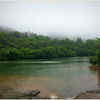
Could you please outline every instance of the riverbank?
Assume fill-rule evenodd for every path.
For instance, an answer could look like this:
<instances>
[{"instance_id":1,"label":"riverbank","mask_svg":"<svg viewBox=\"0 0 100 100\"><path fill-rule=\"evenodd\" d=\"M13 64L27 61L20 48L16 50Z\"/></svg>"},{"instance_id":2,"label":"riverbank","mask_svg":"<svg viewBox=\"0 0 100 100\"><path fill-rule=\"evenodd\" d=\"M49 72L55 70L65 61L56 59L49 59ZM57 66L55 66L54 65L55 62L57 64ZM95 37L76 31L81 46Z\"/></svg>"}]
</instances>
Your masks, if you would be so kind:
<instances>
[{"instance_id":1,"label":"riverbank","mask_svg":"<svg viewBox=\"0 0 100 100\"><path fill-rule=\"evenodd\" d=\"M98 90L91 90L84 92L81 93L74 97L74 99L100 99L100 89L96 89ZM100 71L100 66L95 65L91 65L93 66L90 66L90 69L94 71Z\"/></svg>"},{"instance_id":2,"label":"riverbank","mask_svg":"<svg viewBox=\"0 0 100 100\"><path fill-rule=\"evenodd\" d=\"M2 91L2 93L0 89L0 99L61 99L63 98L59 98L56 96L51 96L49 97L50 96L46 96L44 97L40 95L40 94L36 96L30 95L32 94L28 95L26 95L23 91L23 93L16 91L12 91L12 89L8 88L10 89L6 89L6 92ZM100 99L100 89L98 90L92 90L81 93L76 96L75 96L70 99ZM27 92L26 90L25 92Z\"/></svg>"},{"instance_id":3,"label":"riverbank","mask_svg":"<svg viewBox=\"0 0 100 100\"><path fill-rule=\"evenodd\" d=\"M92 90L81 93L75 97L73 98L76 99L100 99L100 89L98 90Z\"/></svg>"},{"instance_id":4,"label":"riverbank","mask_svg":"<svg viewBox=\"0 0 100 100\"><path fill-rule=\"evenodd\" d=\"M39 91L37 94L37 90L33 90L30 90L29 92L29 90L21 92L19 91L17 91L11 88L5 87L7 88L0 88L0 99L46 99L59 98L56 96L51 95L53 96L43 96L41 95L41 91L38 90ZM35 91L35 93L32 92Z\"/></svg>"},{"instance_id":5,"label":"riverbank","mask_svg":"<svg viewBox=\"0 0 100 100\"><path fill-rule=\"evenodd\" d=\"M18 91L14 91L10 92L12 91L8 92L8 91L4 93L2 92L0 95L0 99L63 99L61 97L53 96L54 95L50 96L43 96L39 95L35 96L30 94L31 95L25 95L24 93L16 92ZM6 90L7 90L7 89L6 88Z\"/></svg>"},{"instance_id":6,"label":"riverbank","mask_svg":"<svg viewBox=\"0 0 100 100\"><path fill-rule=\"evenodd\" d=\"M100 99L100 89L96 89L98 90L91 90L84 92L81 93L74 97L74 99ZM94 71L100 71L100 66L95 65L91 65L93 66L90 66L90 69Z\"/></svg>"}]
</instances>

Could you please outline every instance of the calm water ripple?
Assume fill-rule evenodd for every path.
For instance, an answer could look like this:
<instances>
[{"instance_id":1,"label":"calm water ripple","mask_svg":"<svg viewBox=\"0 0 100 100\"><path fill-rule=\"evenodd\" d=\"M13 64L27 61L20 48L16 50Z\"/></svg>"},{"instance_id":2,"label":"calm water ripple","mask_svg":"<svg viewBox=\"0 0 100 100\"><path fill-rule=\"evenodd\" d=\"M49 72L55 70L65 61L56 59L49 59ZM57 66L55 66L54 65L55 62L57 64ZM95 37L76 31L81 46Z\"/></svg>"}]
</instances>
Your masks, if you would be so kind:
<instances>
[{"instance_id":1,"label":"calm water ripple","mask_svg":"<svg viewBox=\"0 0 100 100\"><path fill-rule=\"evenodd\" d=\"M87 57L76 57L72 58L57 59L51 60L38 60L34 61L30 60L26 61L10 61L0 62L0 88L4 87L5 88L10 87L14 89L17 89L21 91L35 89L40 89L42 97L43 96L49 96L54 95L60 97L64 97L64 98L76 95L79 93L84 91L98 88L100 84L100 76L99 72L91 71L89 68L90 65Z\"/></svg>"}]
</instances>

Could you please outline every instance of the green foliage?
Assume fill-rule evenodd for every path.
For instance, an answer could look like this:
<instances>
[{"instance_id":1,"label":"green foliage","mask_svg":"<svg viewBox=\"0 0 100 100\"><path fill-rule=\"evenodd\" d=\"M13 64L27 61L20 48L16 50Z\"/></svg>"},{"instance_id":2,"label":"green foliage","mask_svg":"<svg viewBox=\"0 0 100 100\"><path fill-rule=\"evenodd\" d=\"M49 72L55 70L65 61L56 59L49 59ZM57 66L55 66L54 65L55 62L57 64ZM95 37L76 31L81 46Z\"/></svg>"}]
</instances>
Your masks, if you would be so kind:
<instances>
[{"instance_id":1,"label":"green foliage","mask_svg":"<svg viewBox=\"0 0 100 100\"><path fill-rule=\"evenodd\" d=\"M95 56L93 56L89 58L89 62L93 65L96 65L97 63L97 57Z\"/></svg>"},{"instance_id":2,"label":"green foliage","mask_svg":"<svg viewBox=\"0 0 100 100\"><path fill-rule=\"evenodd\" d=\"M100 65L100 49L98 50L97 51L97 64Z\"/></svg>"},{"instance_id":3,"label":"green foliage","mask_svg":"<svg viewBox=\"0 0 100 100\"><path fill-rule=\"evenodd\" d=\"M96 44L95 40L90 40L84 41L80 38L79 38L76 40L71 40L67 38L62 40L57 39L53 39L46 36L37 35L32 33L28 33L12 32L0 32L0 60L7 60L24 59L32 59L49 58L66 57L83 56L92 56L96 55L95 50L96 52ZM98 57L99 59L99 56Z\"/></svg>"},{"instance_id":4,"label":"green foliage","mask_svg":"<svg viewBox=\"0 0 100 100\"><path fill-rule=\"evenodd\" d=\"M97 39L95 45L96 43L96 49L90 49L90 53L93 55L97 55L95 56L90 58L90 63L94 65L95 64L96 65L100 65L100 39L99 38ZM91 45L94 45L92 42L91 40ZM95 51L95 52L94 53L94 51Z\"/></svg>"}]
</instances>

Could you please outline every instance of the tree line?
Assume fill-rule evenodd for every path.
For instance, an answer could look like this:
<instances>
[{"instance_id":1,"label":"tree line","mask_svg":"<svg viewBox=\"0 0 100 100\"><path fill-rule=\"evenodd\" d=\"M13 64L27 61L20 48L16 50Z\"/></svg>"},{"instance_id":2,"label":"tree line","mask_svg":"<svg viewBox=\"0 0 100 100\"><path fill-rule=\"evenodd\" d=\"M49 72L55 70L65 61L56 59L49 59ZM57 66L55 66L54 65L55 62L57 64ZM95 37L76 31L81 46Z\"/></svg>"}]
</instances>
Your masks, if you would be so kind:
<instances>
[{"instance_id":1,"label":"tree line","mask_svg":"<svg viewBox=\"0 0 100 100\"><path fill-rule=\"evenodd\" d=\"M96 66L100 65L100 38L97 38L96 41L96 50L95 51L96 55L91 57L90 58L90 63L93 65L98 65Z\"/></svg>"},{"instance_id":2,"label":"tree line","mask_svg":"<svg viewBox=\"0 0 100 100\"><path fill-rule=\"evenodd\" d=\"M84 56L95 56L96 54L96 40L91 39L85 40L80 39L82 38L77 38L76 40L72 40L68 38L64 39L58 39L56 38L54 39L46 36L38 35L34 33L23 33L15 31L11 32L6 32L2 31L4 32L0 32L0 60L9 60L26 59L47 59L52 58L67 57Z\"/></svg>"}]
</instances>

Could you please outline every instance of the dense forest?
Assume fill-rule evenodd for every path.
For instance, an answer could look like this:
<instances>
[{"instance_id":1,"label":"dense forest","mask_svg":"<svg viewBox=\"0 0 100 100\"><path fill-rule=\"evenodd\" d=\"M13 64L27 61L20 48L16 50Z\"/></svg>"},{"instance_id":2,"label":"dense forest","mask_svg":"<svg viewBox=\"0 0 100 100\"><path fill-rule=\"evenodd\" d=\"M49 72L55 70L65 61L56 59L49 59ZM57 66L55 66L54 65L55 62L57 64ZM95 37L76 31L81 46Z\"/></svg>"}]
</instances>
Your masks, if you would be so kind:
<instances>
[{"instance_id":1,"label":"dense forest","mask_svg":"<svg viewBox=\"0 0 100 100\"><path fill-rule=\"evenodd\" d=\"M23 33L15 31L10 32L8 31L1 31L0 34L0 60L8 60L25 59L46 59L53 58L66 57L83 56L92 56L96 55L96 40L91 39L87 40L83 40L80 38L75 39L77 40L72 40L68 38L64 39L60 39L52 38L45 36L39 35L32 33Z\"/></svg>"}]
</instances>

